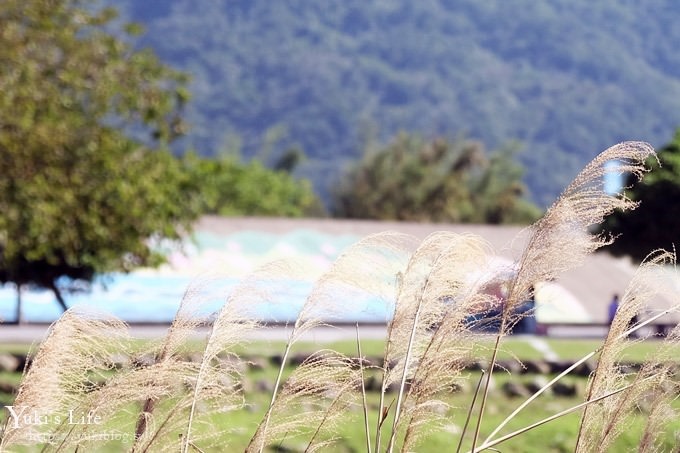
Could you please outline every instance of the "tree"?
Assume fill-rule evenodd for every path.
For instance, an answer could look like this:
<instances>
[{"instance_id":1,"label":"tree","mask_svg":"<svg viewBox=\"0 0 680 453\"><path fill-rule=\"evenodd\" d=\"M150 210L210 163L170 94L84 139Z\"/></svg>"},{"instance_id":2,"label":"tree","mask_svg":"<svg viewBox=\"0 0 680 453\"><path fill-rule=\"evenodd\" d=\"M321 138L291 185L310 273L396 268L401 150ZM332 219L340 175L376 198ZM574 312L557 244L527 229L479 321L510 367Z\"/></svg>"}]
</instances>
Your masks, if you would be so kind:
<instances>
[{"instance_id":1,"label":"tree","mask_svg":"<svg viewBox=\"0 0 680 453\"><path fill-rule=\"evenodd\" d=\"M451 141L437 139L428 143L419 137L401 133L388 147L374 152L368 151L362 161L350 170L336 197L336 215L347 217L419 221L483 223L528 223L537 218L540 213L538 209L523 198L526 191L521 182L522 168L512 160L513 149L508 148L487 157L482 145L476 141L462 140Z\"/></svg>"},{"instance_id":2,"label":"tree","mask_svg":"<svg viewBox=\"0 0 680 453\"><path fill-rule=\"evenodd\" d=\"M107 32L115 25L115 12L109 8L95 11L91 3L79 0L4 0L0 13L0 282L37 286L52 290L62 308L67 309L62 292L78 281L88 286L96 274L115 270L128 271L137 266L158 263L162 258L153 246L154 239L167 238L178 239L196 217L195 191L180 162L169 153L168 145L184 128L180 115L181 108L187 97L185 77L162 64L150 51L134 51L129 42L136 30L132 25L115 36Z\"/></svg>"},{"instance_id":3,"label":"tree","mask_svg":"<svg viewBox=\"0 0 680 453\"><path fill-rule=\"evenodd\" d=\"M636 210L612 213L600 227L600 231L609 232L617 239L605 249L617 256L629 255L637 262L642 261L649 253L659 248L670 249L680 244L680 129L677 129L671 142L657 151L658 161L652 157L646 166L651 169L638 184L635 175L628 175L625 180L626 189L624 195L640 203Z\"/></svg>"},{"instance_id":4,"label":"tree","mask_svg":"<svg viewBox=\"0 0 680 453\"><path fill-rule=\"evenodd\" d=\"M226 216L237 215L282 216L288 217L319 216L324 214L323 206L312 190L310 183L305 180L296 180L287 170L292 169L294 163L289 153L285 154L282 170L270 170L257 160L253 160L248 163L243 163L233 155L225 154L213 159L205 159L190 153L186 157L185 162L188 173L201 195L199 208L201 212Z\"/></svg>"}]
</instances>

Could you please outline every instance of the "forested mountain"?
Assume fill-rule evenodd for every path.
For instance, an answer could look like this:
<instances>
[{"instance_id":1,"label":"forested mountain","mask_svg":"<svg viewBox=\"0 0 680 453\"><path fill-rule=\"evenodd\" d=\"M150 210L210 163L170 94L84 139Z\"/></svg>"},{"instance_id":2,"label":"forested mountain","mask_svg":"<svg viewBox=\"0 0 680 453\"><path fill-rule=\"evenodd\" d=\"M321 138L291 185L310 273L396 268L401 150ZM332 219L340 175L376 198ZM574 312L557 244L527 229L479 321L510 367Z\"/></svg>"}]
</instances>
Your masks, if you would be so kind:
<instances>
[{"instance_id":1,"label":"forested mountain","mask_svg":"<svg viewBox=\"0 0 680 453\"><path fill-rule=\"evenodd\" d=\"M299 145L310 158L299 170L323 192L349 161L360 156L368 142L385 143L400 130L422 133L426 137L440 135L479 138L492 150L513 139L523 143L527 183L536 201L548 204L586 161L608 146L624 139L647 140L658 146L671 139L680 119L680 29L677 25L680 3L674 0L624 1L557 0L537 2L532 0L321 0L168 0L162 1L106 0L121 10L122 18L140 22L147 28L140 45L152 47L164 61L191 74L193 100L186 114L193 129L182 145L207 155L220 151L238 136L246 158L257 153L273 161L282 150Z\"/></svg>"}]
</instances>

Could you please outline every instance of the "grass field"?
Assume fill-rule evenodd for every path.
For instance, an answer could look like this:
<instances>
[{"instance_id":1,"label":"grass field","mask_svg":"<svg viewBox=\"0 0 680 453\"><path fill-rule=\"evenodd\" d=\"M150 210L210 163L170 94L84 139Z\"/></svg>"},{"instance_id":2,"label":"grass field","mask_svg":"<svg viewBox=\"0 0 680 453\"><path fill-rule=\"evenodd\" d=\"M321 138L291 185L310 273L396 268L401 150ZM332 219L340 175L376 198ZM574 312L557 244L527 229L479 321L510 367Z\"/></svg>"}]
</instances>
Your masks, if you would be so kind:
<instances>
[{"instance_id":1,"label":"grass field","mask_svg":"<svg viewBox=\"0 0 680 453\"><path fill-rule=\"evenodd\" d=\"M211 425L203 428L220 434L214 439L214 449L207 448L203 451L219 451L227 447L230 451L241 451L248 442L267 407L270 395L261 389L275 381L276 368L271 362L270 357L283 352L284 342L255 341L237 350L240 355L257 359L260 366L247 369L243 384L247 405L245 409L212 416ZM501 452L554 452L571 451L578 428L579 411L528 432L499 446ZM473 395L473 389L480 376L479 372L470 372L462 391L444 396L451 409L441 413L441 430L435 431L420 445L419 451L451 450L458 442L467 411ZM601 343L595 340L555 339L510 337L505 341L500 355L501 359L535 360L543 358L545 345L562 360L576 360L596 348ZM507 433L582 402L587 382L585 378L566 377L567 383L575 385L579 392L573 397L559 397L548 394L535 401L501 432ZM483 438L523 401L521 397L508 397L501 389L508 380L523 385L537 378L531 375L511 375L507 373L495 373L487 411L481 431ZM348 409L337 426L336 433L339 440L331 450L341 452L366 451L361 405L356 405ZM321 345L308 342L298 343L292 353L302 355L312 353L321 347L336 350L350 356L356 356L356 341L340 341ZM634 415L629 418L630 425L615 445L618 451L634 448L641 430L641 417ZM632 343L625 360L642 361L659 347L656 340ZM365 357L382 357L384 342L376 340L363 340L362 350ZM275 451L300 451L305 449L304 441L292 435L276 447ZM0 352L27 353L30 346L18 344L0 344ZM666 447L670 448L677 442L674 432L680 430L680 421L674 421L666 439ZM377 392L370 392L368 396L368 405L374 419L379 411ZM16 385L20 379L19 373L0 373L0 382ZM125 449L125 443L115 442L100 451L120 451ZM12 395L0 394L2 404L11 404ZM289 416L295 417L304 407L290 408ZM463 449L470 446L469 436L463 443ZM545 344L536 349L536 340ZM188 349L198 349L200 345L196 343ZM392 395L388 395L387 405L391 402ZM287 367L286 374L291 372L293 368Z\"/></svg>"}]
</instances>

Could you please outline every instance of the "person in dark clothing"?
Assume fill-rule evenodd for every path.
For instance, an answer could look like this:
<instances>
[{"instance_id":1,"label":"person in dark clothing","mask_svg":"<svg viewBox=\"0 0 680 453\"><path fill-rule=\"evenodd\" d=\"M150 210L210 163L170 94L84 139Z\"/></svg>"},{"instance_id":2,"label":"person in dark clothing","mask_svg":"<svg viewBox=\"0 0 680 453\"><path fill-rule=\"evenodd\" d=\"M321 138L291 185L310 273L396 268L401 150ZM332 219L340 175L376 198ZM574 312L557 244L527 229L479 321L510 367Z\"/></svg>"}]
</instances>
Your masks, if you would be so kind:
<instances>
[{"instance_id":1,"label":"person in dark clothing","mask_svg":"<svg viewBox=\"0 0 680 453\"><path fill-rule=\"evenodd\" d=\"M527 300L518 307L515 312L519 319L513 329L513 333L520 334L536 334L536 324L535 311L536 307L535 294L535 288L532 286L529 291Z\"/></svg>"},{"instance_id":2,"label":"person in dark clothing","mask_svg":"<svg viewBox=\"0 0 680 453\"><path fill-rule=\"evenodd\" d=\"M608 307L608 323L611 327L611 325L616 315L619 305L619 296L618 294L614 294L610 303Z\"/></svg>"}]
</instances>

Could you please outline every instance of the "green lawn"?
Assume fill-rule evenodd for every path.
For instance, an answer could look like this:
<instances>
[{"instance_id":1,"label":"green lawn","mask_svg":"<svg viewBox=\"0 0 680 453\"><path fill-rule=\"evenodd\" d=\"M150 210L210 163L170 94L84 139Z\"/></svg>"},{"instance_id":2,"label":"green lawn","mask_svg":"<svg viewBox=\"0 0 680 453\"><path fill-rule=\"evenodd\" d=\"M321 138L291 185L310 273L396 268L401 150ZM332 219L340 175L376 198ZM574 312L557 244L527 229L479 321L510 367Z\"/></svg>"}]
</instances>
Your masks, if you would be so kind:
<instances>
[{"instance_id":1,"label":"green lawn","mask_svg":"<svg viewBox=\"0 0 680 453\"><path fill-rule=\"evenodd\" d=\"M498 451L519 453L528 452L562 452L573 451L575 438L578 430L579 413L574 413L530 431L498 446ZM426 436L416 451L454 451L459 440L461 431L470 402L471 393L450 395L446 400L453 407L438 420L442 428ZM225 432L224 441L230 451L242 451L247 444L259 421L268 401L266 395L251 395L249 402L258 409L228 413L214 419L215 425ZM361 407L357 405L348 411L335 432L340 441L332 448L323 450L340 452L365 451L365 438ZM543 397L533 403L502 431L501 435L511 432L581 402L582 395L574 398ZM491 392L481 433L482 438L500 423L523 400L507 398L498 389L509 376L502 374L495 378L497 388ZM643 425L643 418L637 415L629 419L630 426L618 440L613 451L626 451L635 447ZM278 445L280 451L303 451L306 445L303 439L291 437ZM377 394L371 394L369 400L371 427L375 427L375 419L377 412ZM664 446L669 451L676 443L671 433L680 428L680 421L674 421ZM470 438L473 433L469 430L462 449L470 448ZM479 375L474 373L470 380L476 380ZM585 381L581 379L580 387L585 388ZM388 405L395 396L391 395L387 400ZM388 430L384 428L383 436L388 436ZM371 441L373 442L375 433L371 431ZM384 425L389 426L390 418Z\"/></svg>"},{"instance_id":2,"label":"green lawn","mask_svg":"<svg viewBox=\"0 0 680 453\"><path fill-rule=\"evenodd\" d=\"M238 352L250 358L259 358L266 368L248 371L245 377L248 391L246 395L247 408L213 416L208 427L201 428L219 436L215 440L215 450L199 445L205 451L219 451L227 448L232 451L242 450L252 435L266 408L270 395L254 390L256 381L274 382L277 368L267 359L273 355L282 354L285 346L283 342L255 341L239 348ZM579 413L574 413L542 426L498 446L498 450L504 452L553 452L572 451L575 437L578 430ZM441 414L440 421L442 428L427 435L417 451L455 450L472 396L472 389L479 378L479 373L469 373L467 391L444 396L451 409ZM546 394L534 402L504 429L501 434L513 431L583 401L586 379L567 376L567 381L576 384L580 391L575 397L565 398ZM522 402L522 398L508 398L500 389L507 380L523 383L535 378L528 375L511 376L506 373L495 373L481 432L482 439ZM365 451L365 439L361 405L356 405L346 411L335 432L339 440L333 448L323 450L343 452ZM537 338L561 359L577 359L598 347L600 342L591 340L555 339ZM510 336L503 341L499 358L504 359L515 357L521 360L541 359L545 354L534 346L536 340ZM322 347L336 350L350 356L356 356L356 341L342 341L321 345L303 341L293 349L293 354L308 354ZM615 447L615 452L635 448L643 424L641 415L634 415ZM659 341L648 340L643 342L633 342L625 360L642 361L662 345ZM384 342L376 340L362 340L362 349L365 356L381 358ZM291 435L272 451L283 451L287 448L297 451L305 447L304 441ZM377 394L373 393L368 398L372 428L379 411ZM665 447L670 450L677 443L672 433L680 430L680 421L672 421ZM23 353L28 351L28 345L0 345L0 352ZM15 384L21 379L19 373L0 373L0 381ZM124 451L127 445L119 441L97 451ZM12 395L0 394L1 404L11 404ZM484 337L484 348L491 348L493 337ZM463 443L463 450L470 447L470 430ZM200 350L200 344L194 343L187 350ZM395 396L389 395L386 404L390 404ZM297 406L288 414L295 417ZM33 451L32 447L16 451ZM382 427L386 431L389 420ZM288 367L286 375L293 370ZM485 355L490 350L482 350Z\"/></svg>"}]
</instances>

